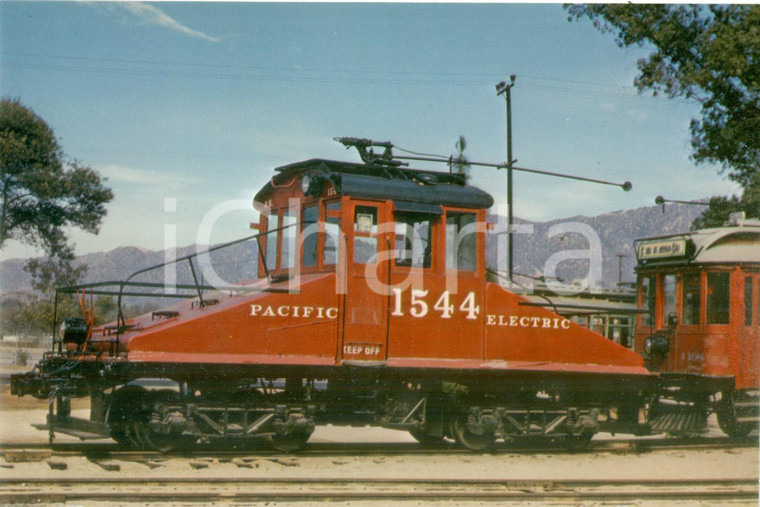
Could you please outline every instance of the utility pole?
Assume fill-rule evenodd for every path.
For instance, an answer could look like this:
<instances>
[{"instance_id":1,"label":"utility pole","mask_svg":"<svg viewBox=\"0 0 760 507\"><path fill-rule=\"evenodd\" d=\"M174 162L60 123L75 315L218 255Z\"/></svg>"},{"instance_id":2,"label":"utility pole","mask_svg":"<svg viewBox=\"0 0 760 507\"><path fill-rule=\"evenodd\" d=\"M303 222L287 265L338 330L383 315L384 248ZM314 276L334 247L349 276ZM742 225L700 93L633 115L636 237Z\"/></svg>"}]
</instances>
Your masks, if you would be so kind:
<instances>
[{"instance_id":1,"label":"utility pole","mask_svg":"<svg viewBox=\"0 0 760 507\"><path fill-rule=\"evenodd\" d=\"M620 253L616 254L618 258L618 286L619 288L622 284L622 261L627 255L624 253Z\"/></svg>"},{"instance_id":2,"label":"utility pole","mask_svg":"<svg viewBox=\"0 0 760 507\"><path fill-rule=\"evenodd\" d=\"M511 113L511 89L515 83L516 75L512 74L510 77L510 84L503 81L496 85L497 96L504 94L506 103L506 136L507 158L506 164L507 172L507 194L508 212L507 221L508 257L507 278L508 282L512 283L513 273L513 185L512 181L514 161L512 155L512 136Z\"/></svg>"}]
</instances>

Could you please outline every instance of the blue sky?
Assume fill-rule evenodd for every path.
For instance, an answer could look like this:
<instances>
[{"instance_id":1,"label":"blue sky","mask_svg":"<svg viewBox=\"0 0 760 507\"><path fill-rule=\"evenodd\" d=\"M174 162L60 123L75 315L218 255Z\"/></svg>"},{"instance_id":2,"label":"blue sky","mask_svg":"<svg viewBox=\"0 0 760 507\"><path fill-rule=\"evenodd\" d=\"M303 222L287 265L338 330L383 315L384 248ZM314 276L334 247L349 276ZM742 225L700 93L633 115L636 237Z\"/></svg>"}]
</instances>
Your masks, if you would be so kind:
<instances>
[{"instance_id":1,"label":"blue sky","mask_svg":"<svg viewBox=\"0 0 760 507\"><path fill-rule=\"evenodd\" d=\"M689 159L689 121L699 113L694 103L637 93L632 84L638 59L650 52L647 48L619 49L610 35L601 34L587 22L568 22L566 12L557 4L431 4L73 3L1 2L0 7L0 94L18 98L53 127L66 153L104 174L115 195L98 236L72 231L79 255L127 245L162 250L167 226L175 229L180 247L204 239L214 242L242 238L257 215L249 206L252 196L270 177L275 166L315 157L357 161L356 155L331 140L338 136L367 137L425 153L453 154L459 134L467 138L469 159L497 163L505 161L505 104L493 86L514 73L518 78L512 91L514 155L520 166L616 181L633 181L633 191L526 174L515 175L515 215L532 221L595 214L651 204L658 193L673 199L694 199L740 191L709 166L696 167ZM499 203L505 202L505 172L475 167L472 183L491 192ZM214 209L233 210L219 215L208 236L199 234L200 225ZM11 243L0 254L1 258L30 256L33 250ZM167 198L176 201L176 211L166 211Z\"/></svg>"}]
</instances>

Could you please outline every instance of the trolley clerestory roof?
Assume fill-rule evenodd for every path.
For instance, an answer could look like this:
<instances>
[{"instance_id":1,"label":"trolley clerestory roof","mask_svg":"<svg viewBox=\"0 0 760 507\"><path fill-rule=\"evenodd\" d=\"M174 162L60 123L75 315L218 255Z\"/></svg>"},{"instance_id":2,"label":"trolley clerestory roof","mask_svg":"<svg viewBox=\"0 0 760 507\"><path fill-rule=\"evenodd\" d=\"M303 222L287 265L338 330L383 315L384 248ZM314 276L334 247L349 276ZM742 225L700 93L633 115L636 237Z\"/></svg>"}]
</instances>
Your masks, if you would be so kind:
<instances>
[{"instance_id":1,"label":"trolley clerestory roof","mask_svg":"<svg viewBox=\"0 0 760 507\"><path fill-rule=\"evenodd\" d=\"M636 241L636 250L639 263L637 269L645 269L649 267L668 265L717 264L754 264L760 267L760 220L739 218L722 227L699 230L681 234L640 239ZM652 253L657 249L665 249L665 254L659 255ZM677 242L682 242L684 248L678 253ZM677 250L668 252L672 247Z\"/></svg>"}]
</instances>

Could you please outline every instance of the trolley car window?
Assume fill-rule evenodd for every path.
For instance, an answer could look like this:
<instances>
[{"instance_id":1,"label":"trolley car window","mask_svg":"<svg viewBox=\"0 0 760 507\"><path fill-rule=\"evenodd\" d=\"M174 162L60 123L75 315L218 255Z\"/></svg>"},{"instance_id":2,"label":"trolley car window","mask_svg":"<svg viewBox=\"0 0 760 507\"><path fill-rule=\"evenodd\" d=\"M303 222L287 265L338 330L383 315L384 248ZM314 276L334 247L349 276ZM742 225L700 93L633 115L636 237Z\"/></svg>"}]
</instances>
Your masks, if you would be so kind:
<instances>
[{"instance_id":1,"label":"trolley car window","mask_svg":"<svg viewBox=\"0 0 760 507\"><path fill-rule=\"evenodd\" d=\"M377 208L366 206L356 206L355 210L354 227L354 248L353 259L355 263L368 263L376 261L377 249Z\"/></svg>"},{"instance_id":2,"label":"trolley car window","mask_svg":"<svg viewBox=\"0 0 760 507\"><path fill-rule=\"evenodd\" d=\"M642 315L642 325L647 326L651 326L654 324L654 320L656 296L656 279L652 276L641 277L640 298L642 309L646 309L648 313Z\"/></svg>"},{"instance_id":3,"label":"trolley car window","mask_svg":"<svg viewBox=\"0 0 760 507\"><path fill-rule=\"evenodd\" d=\"M446 216L446 269L454 269L466 271L474 271L476 266L476 242L477 238L475 225L476 221L476 217L475 213L456 212L449 212Z\"/></svg>"},{"instance_id":4,"label":"trolley car window","mask_svg":"<svg viewBox=\"0 0 760 507\"><path fill-rule=\"evenodd\" d=\"M670 314L675 314L676 308L676 275L672 274L664 275L663 286L664 302L663 321L662 325L667 327Z\"/></svg>"},{"instance_id":5,"label":"trolley car window","mask_svg":"<svg viewBox=\"0 0 760 507\"><path fill-rule=\"evenodd\" d=\"M281 249L282 249L280 269L289 269L295 266L296 243L297 229L292 225L295 225L297 221L296 211L288 209L283 216Z\"/></svg>"},{"instance_id":6,"label":"trolley car window","mask_svg":"<svg viewBox=\"0 0 760 507\"><path fill-rule=\"evenodd\" d=\"M700 281L700 273L683 274L682 287L682 324L687 325L700 325L701 286Z\"/></svg>"},{"instance_id":7,"label":"trolley car window","mask_svg":"<svg viewBox=\"0 0 760 507\"><path fill-rule=\"evenodd\" d=\"M277 212L272 212L267 218L267 233L265 239L265 262L267 270L276 270L277 252L277 248L279 233L280 232L275 230L278 228L278 222L279 216Z\"/></svg>"},{"instance_id":8,"label":"trolley car window","mask_svg":"<svg viewBox=\"0 0 760 507\"><path fill-rule=\"evenodd\" d=\"M431 250L432 246L431 237L432 228L431 224L432 216L424 213L396 212L395 217L395 264L398 266L427 268L431 267Z\"/></svg>"},{"instance_id":9,"label":"trolley car window","mask_svg":"<svg viewBox=\"0 0 760 507\"><path fill-rule=\"evenodd\" d=\"M752 277L747 276L745 279L745 326L753 326L753 318L754 302L753 298L754 294L754 286Z\"/></svg>"},{"instance_id":10,"label":"trolley car window","mask_svg":"<svg viewBox=\"0 0 760 507\"><path fill-rule=\"evenodd\" d=\"M313 267L317 265L317 249L318 227L317 223L318 219L318 206L310 206L304 208L303 212L302 225L303 245L302 262L304 267Z\"/></svg>"},{"instance_id":11,"label":"trolley car window","mask_svg":"<svg viewBox=\"0 0 760 507\"><path fill-rule=\"evenodd\" d=\"M728 272L709 272L707 275L707 324L729 324L729 308L730 298L729 281L730 277Z\"/></svg>"},{"instance_id":12,"label":"trolley car window","mask_svg":"<svg viewBox=\"0 0 760 507\"><path fill-rule=\"evenodd\" d=\"M339 237L339 223L340 201L334 201L325 204L325 223L324 227L325 233L324 239L323 262L324 265L333 265L337 263L337 248Z\"/></svg>"}]
</instances>

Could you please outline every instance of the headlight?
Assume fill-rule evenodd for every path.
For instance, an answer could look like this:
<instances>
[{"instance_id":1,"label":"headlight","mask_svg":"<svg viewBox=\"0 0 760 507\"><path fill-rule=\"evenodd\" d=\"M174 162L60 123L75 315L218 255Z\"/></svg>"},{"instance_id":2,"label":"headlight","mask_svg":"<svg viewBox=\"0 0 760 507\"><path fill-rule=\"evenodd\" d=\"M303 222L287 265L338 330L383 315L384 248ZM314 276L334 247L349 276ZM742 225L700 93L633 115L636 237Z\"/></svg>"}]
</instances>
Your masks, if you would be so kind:
<instances>
[{"instance_id":1,"label":"headlight","mask_svg":"<svg viewBox=\"0 0 760 507\"><path fill-rule=\"evenodd\" d=\"M644 352L648 357L659 356L666 357L670 348L670 341L669 337L658 332L644 340Z\"/></svg>"},{"instance_id":2,"label":"headlight","mask_svg":"<svg viewBox=\"0 0 760 507\"><path fill-rule=\"evenodd\" d=\"M313 173L307 173L302 177L301 184L301 188L303 195L308 196L318 196L322 194L323 179L320 175Z\"/></svg>"},{"instance_id":3,"label":"headlight","mask_svg":"<svg viewBox=\"0 0 760 507\"><path fill-rule=\"evenodd\" d=\"M60 329L60 337L64 343L74 343L78 345L82 344L86 339L88 332L88 327L84 319L80 317L74 317L70 318L65 318L61 324Z\"/></svg>"}]
</instances>

